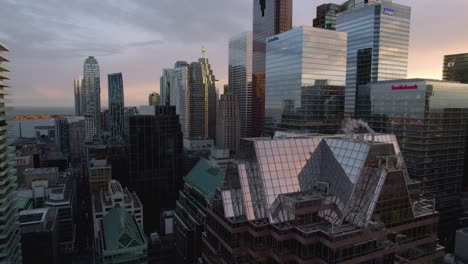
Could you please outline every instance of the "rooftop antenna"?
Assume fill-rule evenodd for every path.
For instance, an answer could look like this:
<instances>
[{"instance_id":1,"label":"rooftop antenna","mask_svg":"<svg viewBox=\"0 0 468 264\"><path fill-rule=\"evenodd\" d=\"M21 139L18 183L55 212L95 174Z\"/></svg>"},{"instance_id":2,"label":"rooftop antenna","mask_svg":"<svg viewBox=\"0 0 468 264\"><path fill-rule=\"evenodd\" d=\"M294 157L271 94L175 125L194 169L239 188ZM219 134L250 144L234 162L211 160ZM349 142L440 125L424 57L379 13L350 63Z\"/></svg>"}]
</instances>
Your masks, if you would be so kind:
<instances>
[{"instance_id":1,"label":"rooftop antenna","mask_svg":"<svg viewBox=\"0 0 468 264\"><path fill-rule=\"evenodd\" d=\"M205 58L206 49L203 45L201 50L202 54L202 58Z\"/></svg>"}]
</instances>

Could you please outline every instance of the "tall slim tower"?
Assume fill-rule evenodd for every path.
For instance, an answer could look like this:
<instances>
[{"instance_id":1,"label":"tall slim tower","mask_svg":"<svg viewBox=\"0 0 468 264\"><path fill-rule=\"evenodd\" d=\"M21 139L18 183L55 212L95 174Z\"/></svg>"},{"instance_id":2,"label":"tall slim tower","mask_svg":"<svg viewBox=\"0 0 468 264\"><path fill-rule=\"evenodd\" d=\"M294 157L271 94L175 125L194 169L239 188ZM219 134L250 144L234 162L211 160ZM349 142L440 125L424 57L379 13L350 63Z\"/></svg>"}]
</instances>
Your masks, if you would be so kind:
<instances>
[{"instance_id":1,"label":"tall slim tower","mask_svg":"<svg viewBox=\"0 0 468 264\"><path fill-rule=\"evenodd\" d=\"M253 75L252 114L252 122L253 136L261 136L262 132L263 132L265 108L265 75L266 39L272 36L288 30L292 27L292 0L253 0L253 67L252 71Z\"/></svg>"},{"instance_id":2,"label":"tall slim tower","mask_svg":"<svg viewBox=\"0 0 468 264\"><path fill-rule=\"evenodd\" d=\"M229 89L236 98L238 103L239 113L240 137L244 138L252 136L252 58L252 32L245 32L233 37L229 41L229 64L228 77Z\"/></svg>"},{"instance_id":3,"label":"tall slim tower","mask_svg":"<svg viewBox=\"0 0 468 264\"><path fill-rule=\"evenodd\" d=\"M75 114L76 116L80 116L84 114L83 95L83 76L82 78L81 76L74 79L74 94L75 110Z\"/></svg>"},{"instance_id":4,"label":"tall slim tower","mask_svg":"<svg viewBox=\"0 0 468 264\"><path fill-rule=\"evenodd\" d=\"M220 148L227 149L231 150L232 152L236 152L239 141L239 112L237 98L236 96L229 92L222 95L219 102L219 106L216 127L217 128L216 135L216 146Z\"/></svg>"},{"instance_id":5,"label":"tall slim tower","mask_svg":"<svg viewBox=\"0 0 468 264\"><path fill-rule=\"evenodd\" d=\"M91 115L93 119L94 123L94 127L97 134L99 133L100 121L100 111L101 113L100 104L100 70L98 62L92 55L85 60L83 70L83 86L84 94L85 114Z\"/></svg>"},{"instance_id":6,"label":"tall slim tower","mask_svg":"<svg viewBox=\"0 0 468 264\"><path fill-rule=\"evenodd\" d=\"M161 101L161 105L168 105L170 104L171 96L171 90L173 90L174 78L174 69L164 68L162 72L162 74L160 78L160 85Z\"/></svg>"},{"instance_id":7,"label":"tall slim tower","mask_svg":"<svg viewBox=\"0 0 468 264\"><path fill-rule=\"evenodd\" d=\"M405 79L407 75L408 56L410 27L411 9L410 7L393 3L389 0L379 2L374 0L372 1L355 1L354 5L344 7L346 11L339 13L336 17L336 31L348 32L347 55L347 64L345 96L345 113L349 116L355 115L355 108L357 93L357 87L370 82L400 79Z\"/></svg>"},{"instance_id":8,"label":"tall slim tower","mask_svg":"<svg viewBox=\"0 0 468 264\"><path fill-rule=\"evenodd\" d=\"M8 94L4 89L10 85L5 81L10 78L3 72L8 72L9 68L3 63L9 61L7 57L3 53L9 50L6 46L0 43L0 118L0 136L4 142L0 146L0 163L3 164L0 168L0 188L2 195L2 201L0 204L0 215L1 219L0 224L0 235L3 239L0 239L0 263L21 263L22 257L20 239L20 233L18 225L18 213L16 205L16 196L17 184L16 171L12 166L8 159L8 153L10 153L10 147L7 142L7 124L5 120L5 95Z\"/></svg>"},{"instance_id":9,"label":"tall slim tower","mask_svg":"<svg viewBox=\"0 0 468 264\"><path fill-rule=\"evenodd\" d=\"M114 73L108 75L108 94L109 114L108 127L112 137L117 140L121 140L123 138L124 122L124 99L123 82L122 73Z\"/></svg>"}]
</instances>

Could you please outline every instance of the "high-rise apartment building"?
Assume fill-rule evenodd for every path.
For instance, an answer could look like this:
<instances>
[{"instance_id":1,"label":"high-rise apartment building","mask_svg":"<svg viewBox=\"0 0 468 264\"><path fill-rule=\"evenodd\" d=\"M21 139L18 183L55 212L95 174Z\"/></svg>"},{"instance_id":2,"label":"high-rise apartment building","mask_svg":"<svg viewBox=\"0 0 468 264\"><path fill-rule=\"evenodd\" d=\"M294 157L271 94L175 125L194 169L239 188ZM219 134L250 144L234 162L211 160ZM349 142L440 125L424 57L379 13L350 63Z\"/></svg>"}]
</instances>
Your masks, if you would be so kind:
<instances>
[{"instance_id":1,"label":"high-rise apartment building","mask_svg":"<svg viewBox=\"0 0 468 264\"><path fill-rule=\"evenodd\" d=\"M347 64L345 98L345 114L352 117L355 113L357 86L365 84L375 81L381 81L406 78L407 74L408 56L410 28L411 8L407 6L394 3L390 0L380 1L359 1L355 0L345 8L348 9L338 14L336 18L336 31L348 32Z\"/></svg>"},{"instance_id":2,"label":"high-rise apartment building","mask_svg":"<svg viewBox=\"0 0 468 264\"><path fill-rule=\"evenodd\" d=\"M97 134L97 129L95 120L93 115L89 114L85 114L85 142L91 142Z\"/></svg>"},{"instance_id":3,"label":"high-rise apartment building","mask_svg":"<svg viewBox=\"0 0 468 264\"><path fill-rule=\"evenodd\" d=\"M205 232L203 236L202 257L205 263L402 263L443 263L444 248L438 245L436 236L438 219L430 200L420 199L420 183L406 179L405 165L400 155L400 151L394 135L345 136L335 135L327 137L318 136L268 139L262 138L242 139L236 162L228 166L222 185L215 190L211 204L206 209Z\"/></svg>"},{"instance_id":4,"label":"high-rise apartment building","mask_svg":"<svg viewBox=\"0 0 468 264\"><path fill-rule=\"evenodd\" d=\"M447 81L458 81L464 83L468 83L468 53L464 53L462 54L458 54L446 55L444 56L443 75L443 79Z\"/></svg>"},{"instance_id":5,"label":"high-rise apartment building","mask_svg":"<svg viewBox=\"0 0 468 264\"><path fill-rule=\"evenodd\" d=\"M109 111L108 122L108 128L111 135L116 141L121 141L123 137L124 123L124 94L122 73L114 73L108 75L108 102L109 106L108 111Z\"/></svg>"},{"instance_id":6,"label":"high-rise apartment building","mask_svg":"<svg viewBox=\"0 0 468 264\"><path fill-rule=\"evenodd\" d=\"M128 151L129 159L129 165L128 176L129 188L135 191L141 200L145 212L144 216L145 232L154 232L159 224L159 219L161 210L175 207L175 203L177 192L182 186L183 144L180 126L179 119L175 112L175 107L171 106L155 106L155 115L137 115L129 117L129 147Z\"/></svg>"},{"instance_id":7,"label":"high-rise apartment building","mask_svg":"<svg viewBox=\"0 0 468 264\"><path fill-rule=\"evenodd\" d=\"M69 123L66 117L56 117L54 121L55 123L55 141L57 149L65 155L68 155L70 152L70 142L69 127Z\"/></svg>"},{"instance_id":8,"label":"high-rise apartment building","mask_svg":"<svg viewBox=\"0 0 468 264\"><path fill-rule=\"evenodd\" d=\"M220 101L219 100L218 115L216 125L217 130L216 133L216 139L215 141L218 148L228 149L232 152L236 152L240 137L239 128L239 110L237 98L236 96L229 92L222 95Z\"/></svg>"},{"instance_id":9,"label":"high-rise apartment building","mask_svg":"<svg viewBox=\"0 0 468 264\"><path fill-rule=\"evenodd\" d=\"M100 124L100 115L101 111L100 102L100 70L98 62L92 55L85 60L83 68L83 86L84 94L85 114L91 115L93 119L95 130L93 133L96 133L92 136L99 134Z\"/></svg>"},{"instance_id":10,"label":"high-rise apartment building","mask_svg":"<svg viewBox=\"0 0 468 264\"><path fill-rule=\"evenodd\" d=\"M344 95L346 72L346 61L347 37L346 33L305 26L300 26L267 39L266 53L265 129L263 134L272 135L278 130L300 130L318 133L334 134L339 131L344 114Z\"/></svg>"},{"instance_id":11,"label":"high-rise apartment building","mask_svg":"<svg viewBox=\"0 0 468 264\"><path fill-rule=\"evenodd\" d=\"M292 26L292 0L253 0L253 41L252 82L252 136L262 136L264 126L265 94L265 70L266 48L266 39L272 36L289 30Z\"/></svg>"},{"instance_id":12,"label":"high-rise apartment building","mask_svg":"<svg viewBox=\"0 0 468 264\"><path fill-rule=\"evenodd\" d=\"M70 153L70 158L72 162L80 160L84 153L84 145L86 133L85 132L85 120L76 120L78 121L74 121L70 122L69 127L69 131Z\"/></svg>"},{"instance_id":13,"label":"high-rise apartment building","mask_svg":"<svg viewBox=\"0 0 468 264\"><path fill-rule=\"evenodd\" d=\"M252 136L252 51L253 53L252 46L253 41L252 38L252 32L245 32L233 37L229 41L229 61L228 78L229 88L232 94L237 98L239 109L239 123L240 137L244 138Z\"/></svg>"},{"instance_id":14,"label":"high-rise apartment building","mask_svg":"<svg viewBox=\"0 0 468 264\"><path fill-rule=\"evenodd\" d=\"M10 264L21 263L22 257L20 239L20 231L18 225L18 213L16 205L16 196L17 184L16 171L13 167L13 163L9 162L9 157L8 153L12 150L8 143L7 138L6 107L5 102L9 93L5 90L10 84L6 81L10 79L6 73L10 69L4 64L9 61L8 57L4 53L10 50L4 44L0 43L0 131L0 135L2 143L0 146L0 162L2 165L0 168L0 188L2 195L2 200L0 210L0 216L2 220L0 222L0 263L6 263Z\"/></svg>"},{"instance_id":15,"label":"high-rise apartment building","mask_svg":"<svg viewBox=\"0 0 468 264\"><path fill-rule=\"evenodd\" d=\"M172 91L171 89L170 105L175 106L176 113L179 117L182 132L184 136L189 134L189 114L188 103L189 81L189 66L187 62L183 61L177 61L174 66L174 83Z\"/></svg>"},{"instance_id":16,"label":"high-rise apartment building","mask_svg":"<svg viewBox=\"0 0 468 264\"><path fill-rule=\"evenodd\" d=\"M161 101L161 105L170 105L171 100L171 96L175 96L170 94L174 89L173 84L174 86L174 69L166 68L162 69L162 74L160 78L160 85Z\"/></svg>"},{"instance_id":17,"label":"high-rise apartment building","mask_svg":"<svg viewBox=\"0 0 468 264\"><path fill-rule=\"evenodd\" d=\"M149 95L148 102L150 106L154 106L161 105L161 97L158 93L154 92L150 94Z\"/></svg>"},{"instance_id":18,"label":"high-rise apartment building","mask_svg":"<svg viewBox=\"0 0 468 264\"><path fill-rule=\"evenodd\" d=\"M465 160L468 131L468 84L420 79L408 79L388 81L374 82L359 87L359 93L356 116L368 122L371 128L378 132L395 134L398 140L410 178L422 182L422 188L426 196L434 197L436 210L440 213L439 232L439 237L442 244L452 249L455 232L461 212L460 202Z\"/></svg>"},{"instance_id":19,"label":"high-rise apartment building","mask_svg":"<svg viewBox=\"0 0 468 264\"><path fill-rule=\"evenodd\" d=\"M85 108L84 101L83 81L83 76L82 78L81 76L74 79L74 97L75 111L75 115L77 116L81 116L85 113L84 106Z\"/></svg>"}]
</instances>

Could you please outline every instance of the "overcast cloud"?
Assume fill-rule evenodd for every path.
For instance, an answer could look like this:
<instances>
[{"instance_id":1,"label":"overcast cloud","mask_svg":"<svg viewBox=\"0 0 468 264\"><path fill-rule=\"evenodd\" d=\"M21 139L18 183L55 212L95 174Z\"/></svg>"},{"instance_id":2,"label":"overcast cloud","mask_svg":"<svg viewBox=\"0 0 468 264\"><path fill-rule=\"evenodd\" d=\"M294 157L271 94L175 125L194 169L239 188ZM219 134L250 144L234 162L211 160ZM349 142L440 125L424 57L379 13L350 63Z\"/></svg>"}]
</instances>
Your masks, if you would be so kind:
<instances>
[{"instance_id":1,"label":"overcast cloud","mask_svg":"<svg viewBox=\"0 0 468 264\"><path fill-rule=\"evenodd\" d=\"M73 106L73 78L82 74L83 61L88 56L96 56L101 68L101 98L103 107L107 105L107 73L123 72L126 105L139 105L147 103L147 95L153 91L159 91L159 76L163 67L170 67L178 60L195 61L201 54L201 47L205 46L220 88L227 82L228 49L227 45L229 37L252 28L252 0L117 0L82 0L78 1L66 0L0 0L0 40L11 49L9 53L14 106ZM437 1L433 0L393 0L413 7L410 49L409 77L441 78L443 54L468 52L468 41L467 24L464 12L468 9L468 0ZM311 25L316 5L330 1L294 0L294 25Z\"/></svg>"}]
</instances>

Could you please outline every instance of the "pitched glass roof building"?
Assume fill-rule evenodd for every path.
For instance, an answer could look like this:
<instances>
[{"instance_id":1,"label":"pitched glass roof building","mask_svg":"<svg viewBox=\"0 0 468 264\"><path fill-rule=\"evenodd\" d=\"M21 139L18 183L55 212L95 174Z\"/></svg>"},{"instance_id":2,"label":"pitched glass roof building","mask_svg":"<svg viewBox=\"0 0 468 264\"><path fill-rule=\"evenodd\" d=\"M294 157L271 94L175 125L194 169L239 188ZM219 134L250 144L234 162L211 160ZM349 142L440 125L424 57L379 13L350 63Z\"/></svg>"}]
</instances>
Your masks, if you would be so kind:
<instances>
[{"instance_id":1,"label":"pitched glass roof building","mask_svg":"<svg viewBox=\"0 0 468 264\"><path fill-rule=\"evenodd\" d=\"M206 209L207 214L202 256L206 263L404 263L410 262L427 263L443 260L444 248L438 245L435 236L438 219L430 200L419 199L420 183L409 179L396 139L393 135L360 135L354 136L299 136L292 138L285 137L272 139L254 138L242 140L236 162L228 167L222 186L217 188L211 206Z\"/></svg>"}]
</instances>

